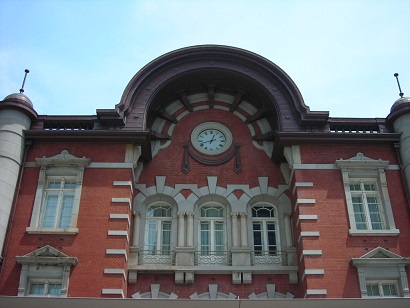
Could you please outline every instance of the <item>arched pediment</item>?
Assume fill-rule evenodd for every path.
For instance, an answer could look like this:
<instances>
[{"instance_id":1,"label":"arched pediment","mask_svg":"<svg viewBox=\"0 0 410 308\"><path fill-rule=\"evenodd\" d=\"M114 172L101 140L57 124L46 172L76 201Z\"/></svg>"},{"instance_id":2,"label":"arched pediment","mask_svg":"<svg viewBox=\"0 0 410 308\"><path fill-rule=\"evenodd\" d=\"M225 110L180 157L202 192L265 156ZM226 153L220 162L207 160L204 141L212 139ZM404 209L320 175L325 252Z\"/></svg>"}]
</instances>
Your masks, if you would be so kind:
<instances>
[{"instance_id":1,"label":"arched pediment","mask_svg":"<svg viewBox=\"0 0 410 308\"><path fill-rule=\"evenodd\" d=\"M189 96L206 93L209 108L213 108L215 94L232 96L232 101L229 108L233 113L240 103L245 101L259 111L248 116L247 121L251 121L255 118L265 117L272 130L271 134L275 131L300 131L302 125L308 123L316 123L327 120L328 113L310 112L308 107L304 104L303 99L297 87L288 75L276 65L263 57L245 50L226 46L212 45L201 45L181 49L168 53L154 60L141 69L130 81L123 94L121 101L116 107L121 116L127 120L124 129L149 130L158 116L166 117L170 121L177 121L174 115L164 112L164 109L172 103L179 100L190 113L193 109Z\"/></svg>"}]
</instances>

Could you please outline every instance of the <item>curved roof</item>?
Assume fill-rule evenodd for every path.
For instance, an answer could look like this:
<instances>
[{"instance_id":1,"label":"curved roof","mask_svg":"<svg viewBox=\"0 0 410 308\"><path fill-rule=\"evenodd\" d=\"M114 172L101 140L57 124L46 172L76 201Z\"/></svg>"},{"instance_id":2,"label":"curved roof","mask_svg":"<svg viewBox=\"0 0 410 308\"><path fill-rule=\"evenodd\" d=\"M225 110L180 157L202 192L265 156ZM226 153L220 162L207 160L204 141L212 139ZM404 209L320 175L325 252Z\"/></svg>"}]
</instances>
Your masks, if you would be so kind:
<instances>
[{"instance_id":1,"label":"curved roof","mask_svg":"<svg viewBox=\"0 0 410 308\"><path fill-rule=\"evenodd\" d=\"M121 101L116 107L121 116L128 119L124 129L149 129L159 111L174 101L178 100L185 101L186 108L190 110L188 95L208 92L209 104L212 104L212 98L214 93L228 94L241 100L245 100L263 113L272 128L277 131L299 131L304 124L315 124L324 123L328 117L328 112L310 112L309 108L304 104L302 96L292 79L280 68L270 61L254 53L241 49L227 46L215 45L199 45L176 50L161 56L146 65L131 79L122 96Z\"/></svg>"}]
</instances>

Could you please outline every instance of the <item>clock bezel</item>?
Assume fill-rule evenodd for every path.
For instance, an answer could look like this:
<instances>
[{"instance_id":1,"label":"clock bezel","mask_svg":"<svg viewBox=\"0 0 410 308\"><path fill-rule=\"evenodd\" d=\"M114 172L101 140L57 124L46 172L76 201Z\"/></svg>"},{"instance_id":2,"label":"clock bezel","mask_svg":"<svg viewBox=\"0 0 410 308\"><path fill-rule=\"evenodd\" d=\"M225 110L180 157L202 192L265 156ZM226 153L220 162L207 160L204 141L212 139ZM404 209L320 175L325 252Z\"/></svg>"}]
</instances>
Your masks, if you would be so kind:
<instances>
[{"instance_id":1,"label":"clock bezel","mask_svg":"<svg viewBox=\"0 0 410 308\"><path fill-rule=\"evenodd\" d=\"M232 134L230 130L224 125L218 122L205 122L200 124L194 128L191 134L191 143L197 151L203 154L208 155L218 155L223 153L228 150L231 146L233 142ZM198 137L203 131L208 129L212 129L220 131L225 137L226 143L219 149L214 151L212 150L206 150L200 146L200 144L198 141Z\"/></svg>"}]
</instances>

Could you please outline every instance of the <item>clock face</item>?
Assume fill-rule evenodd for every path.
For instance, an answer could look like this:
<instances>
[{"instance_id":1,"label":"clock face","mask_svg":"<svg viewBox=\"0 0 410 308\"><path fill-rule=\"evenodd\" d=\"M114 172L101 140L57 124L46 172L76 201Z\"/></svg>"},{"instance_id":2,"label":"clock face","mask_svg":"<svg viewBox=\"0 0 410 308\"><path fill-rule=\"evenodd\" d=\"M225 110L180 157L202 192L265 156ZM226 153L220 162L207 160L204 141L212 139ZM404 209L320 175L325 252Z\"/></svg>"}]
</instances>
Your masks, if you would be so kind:
<instances>
[{"instance_id":1,"label":"clock face","mask_svg":"<svg viewBox=\"0 0 410 308\"><path fill-rule=\"evenodd\" d=\"M226 137L220 130L214 129L204 129L198 136L198 142L200 147L206 150L212 151L216 151L219 150L224 147L224 146L226 142Z\"/></svg>"},{"instance_id":2,"label":"clock face","mask_svg":"<svg viewBox=\"0 0 410 308\"><path fill-rule=\"evenodd\" d=\"M228 128L224 125L220 123L216 122L205 122L195 127L191 134L191 142L195 149L199 152L203 154L210 155L217 155L222 153L229 149L232 143L232 134Z\"/></svg>"}]
</instances>

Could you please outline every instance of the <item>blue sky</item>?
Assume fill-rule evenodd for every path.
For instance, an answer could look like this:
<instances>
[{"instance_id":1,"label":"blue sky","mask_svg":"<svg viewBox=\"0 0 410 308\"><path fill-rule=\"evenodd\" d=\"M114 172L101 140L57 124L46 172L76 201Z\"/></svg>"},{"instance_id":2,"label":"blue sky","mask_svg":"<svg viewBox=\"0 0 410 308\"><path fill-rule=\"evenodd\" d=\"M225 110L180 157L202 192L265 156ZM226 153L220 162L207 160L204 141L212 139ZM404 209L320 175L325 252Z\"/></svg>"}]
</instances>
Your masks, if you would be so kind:
<instances>
[{"instance_id":1,"label":"blue sky","mask_svg":"<svg viewBox=\"0 0 410 308\"><path fill-rule=\"evenodd\" d=\"M330 117L386 117L399 92L393 73L398 72L403 93L410 97L410 30L409 22L410 0L298 0L256 0L250 1L230 0L0 0L0 99L20 89L26 67L30 70L24 92L32 101L38 114L69 115L94 115L96 109L113 109L131 78L146 64L160 55L179 48L201 44L218 44L238 47L257 53L278 65L291 77L299 88L306 103L313 111L330 111Z\"/></svg>"}]
</instances>

